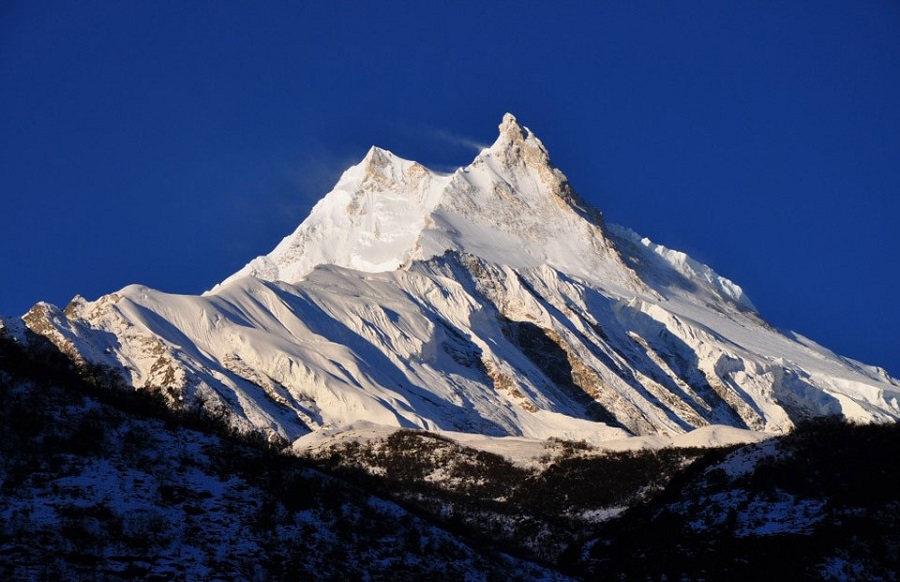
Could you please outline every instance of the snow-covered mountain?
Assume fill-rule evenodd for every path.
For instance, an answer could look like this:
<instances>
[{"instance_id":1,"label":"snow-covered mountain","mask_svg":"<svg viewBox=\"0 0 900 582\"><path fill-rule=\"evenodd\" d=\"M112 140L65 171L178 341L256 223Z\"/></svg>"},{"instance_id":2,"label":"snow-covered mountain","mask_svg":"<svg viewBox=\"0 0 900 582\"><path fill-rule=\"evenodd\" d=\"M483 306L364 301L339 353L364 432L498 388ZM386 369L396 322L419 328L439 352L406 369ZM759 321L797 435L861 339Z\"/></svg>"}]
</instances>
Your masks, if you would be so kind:
<instances>
[{"instance_id":1,"label":"snow-covered mountain","mask_svg":"<svg viewBox=\"0 0 900 582\"><path fill-rule=\"evenodd\" d=\"M864 422L900 419L900 384L882 370L843 358L799 335L777 331L763 321L740 287L684 254L655 244L625 228L610 225L576 194L536 136L507 113L496 141L465 168L443 175L374 146L312 210L308 218L270 253L257 258L202 296L173 295L134 285L89 302L78 296L63 310L41 302L20 319L4 319L0 331L25 340L26 328L49 339L77 361L111 366L135 387L161 391L172 400L228 413L236 424L290 440L327 427L330 431L359 422L505 436L602 440L634 435L679 434L711 423L781 433L805 417L838 413Z\"/></svg>"}]
</instances>

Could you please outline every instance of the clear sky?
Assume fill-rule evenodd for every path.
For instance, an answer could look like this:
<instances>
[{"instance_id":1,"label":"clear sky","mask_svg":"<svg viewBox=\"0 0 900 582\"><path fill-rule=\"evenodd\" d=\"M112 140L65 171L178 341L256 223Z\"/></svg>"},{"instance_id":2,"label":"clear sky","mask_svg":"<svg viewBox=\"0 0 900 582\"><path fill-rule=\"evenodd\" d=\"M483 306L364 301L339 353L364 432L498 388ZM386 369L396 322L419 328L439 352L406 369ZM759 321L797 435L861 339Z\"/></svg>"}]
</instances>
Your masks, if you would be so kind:
<instances>
[{"instance_id":1,"label":"clear sky","mask_svg":"<svg viewBox=\"0 0 900 582\"><path fill-rule=\"evenodd\" d=\"M174 293L200 293L272 247L302 221L313 204L373 143L438 170L470 163L478 145L492 142L503 113L510 110L539 136L578 192L603 211L608 219L693 256L742 286L769 322L795 330L838 352L900 374L900 233L900 3L895 1L463 2L71 2L6 0L0 10L0 313L19 316L40 299L64 306L75 293L93 299L134 282Z\"/></svg>"}]
</instances>

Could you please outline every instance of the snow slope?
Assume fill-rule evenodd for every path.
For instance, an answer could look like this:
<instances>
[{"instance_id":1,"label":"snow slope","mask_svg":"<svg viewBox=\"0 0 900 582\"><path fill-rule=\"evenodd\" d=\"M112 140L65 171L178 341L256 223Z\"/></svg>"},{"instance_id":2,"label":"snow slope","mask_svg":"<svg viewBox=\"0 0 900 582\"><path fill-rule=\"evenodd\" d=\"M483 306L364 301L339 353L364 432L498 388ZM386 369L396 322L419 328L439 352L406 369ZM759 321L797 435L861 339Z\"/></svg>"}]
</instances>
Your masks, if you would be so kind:
<instances>
[{"instance_id":1,"label":"snow slope","mask_svg":"<svg viewBox=\"0 0 900 582\"><path fill-rule=\"evenodd\" d=\"M133 285L92 302L76 297L64 311L40 303L22 318L31 331L46 336L77 360L104 364L120 371L135 387L163 391L174 401L225 411L237 425L291 441L310 432L365 421L381 425L540 439L555 437L597 442L634 435L676 435L713 424L779 433L808 416L842 414L865 423L897 420L900 385L881 370L842 358L804 338L774 330L761 319L740 287L684 254L658 245L624 228L609 225L576 194L535 135L506 114L497 140L468 166L445 176L374 146L313 209L308 218L270 253L257 258L202 296L179 296ZM7 320L10 331L21 325Z\"/></svg>"}]
</instances>

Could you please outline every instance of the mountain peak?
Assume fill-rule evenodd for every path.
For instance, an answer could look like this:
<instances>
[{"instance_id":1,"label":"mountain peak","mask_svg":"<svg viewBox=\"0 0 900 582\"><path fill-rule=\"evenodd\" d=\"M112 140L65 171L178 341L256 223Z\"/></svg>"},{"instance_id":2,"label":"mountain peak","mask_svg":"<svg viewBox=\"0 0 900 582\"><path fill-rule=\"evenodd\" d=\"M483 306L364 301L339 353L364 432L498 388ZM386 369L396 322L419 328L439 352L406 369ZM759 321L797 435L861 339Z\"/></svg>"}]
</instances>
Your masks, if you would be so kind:
<instances>
[{"instance_id":1,"label":"mountain peak","mask_svg":"<svg viewBox=\"0 0 900 582\"><path fill-rule=\"evenodd\" d=\"M779 334L754 313L739 287L689 257L603 223L597 210L582 204L539 140L511 115L505 115L495 144L479 154L474 163L453 174L437 174L378 147L371 148L363 161L346 170L334 188L314 206L306 220L268 254L255 259L205 297L174 296L132 285L92 304L77 300L65 312L40 304L21 320L24 325L79 361L112 366L135 385L162 393L180 403L234 411L235 421L291 439L313 430L365 421L396 426L475 431L488 435L598 440L630 434L675 434L714 423L783 433L798 419L840 413L859 421L900 420L900 385L879 371L839 357L799 336ZM0 330L17 328L0 320Z\"/></svg>"},{"instance_id":2,"label":"mountain peak","mask_svg":"<svg viewBox=\"0 0 900 582\"><path fill-rule=\"evenodd\" d=\"M364 165L382 167L389 164L396 156L390 151L374 145L372 145L362 160Z\"/></svg>"},{"instance_id":3,"label":"mountain peak","mask_svg":"<svg viewBox=\"0 0 900 582\"><path fill-rule=\"evenodd\" d=\"M526 127L520 124L514 115L506 112L499 127L499 135L496 142L484 153L501 162L506 169L524 166L539 170L551 167L549 154L541 141Z\"/></svg>"},{"instance_id":4,"label":"mountain peak","mask_svg":"<svg viewBox=\"0 0 900 582\"><path fill-rule=\"evenodd\" d=\"M606 247L600 212L581 202L562 173L550 163L549 154L538 138L509 112L501 120L499 137L491 147L482 151L471 165L452 175L436 175L418 163L400 157L380 147L372 146L361 162L347 170L331 192L313 208L308 218L270 253L256 258L225 281L248 275L267 280L299 281L318 265L330 264L367 272L393 270L414 260L438 256L448 250L463 251L518 267L546 263L565 268L578 276L596 277L601 271L617 282L632 279L630 272ZM575 251L585 245L600 254Z\"/></svg>"},{"instance_id":5,"label":"mountain peak","mask_svg":"<svg viewBox=\"0 0 900 582\"><path fill-rule=\"evenodd\" d=\"M518 180L516 176L523 172L532 174L541 185L542 191L550 193L588 220L599 226L603 223L602 213L584 202L571 187L565 175L553 165L548 151L539 138L529 129L521 124L512 113L505 113L499 128L499 136L493 145L476 159L476 164L482 163L487 159L493 159L500 164L491 164L509 181L515 184Z\"/></svg>"},{"instance_id":6,"label":"mountain peak","mask_svg":"<svg viewBox=\"0 0 900 582\"><path fill-rule=\"evenodd\" d=\"M500 135L506 137L511 141L521 141L527 138L531 132L519 123L516 117L511 113L508 112L503 115L502 121L499 127Z\"/></svg>"},{"instance_id":7,"label":"mountain peak","mask_svg":"<svg viewBox=\"0 0 900 582\"><path fill-rule=\"evenodd\" d=\"M428 179L431 174L426 168L417 162L404 159L385 149L373 145L368 151L362 161L348 170L343 176L338 185L354 191L378 192L383 191L397 191L406 189L419 190L423 181ZM361 201L357 199L353 206L357 206Z\"/></svg>"}]
</instances>

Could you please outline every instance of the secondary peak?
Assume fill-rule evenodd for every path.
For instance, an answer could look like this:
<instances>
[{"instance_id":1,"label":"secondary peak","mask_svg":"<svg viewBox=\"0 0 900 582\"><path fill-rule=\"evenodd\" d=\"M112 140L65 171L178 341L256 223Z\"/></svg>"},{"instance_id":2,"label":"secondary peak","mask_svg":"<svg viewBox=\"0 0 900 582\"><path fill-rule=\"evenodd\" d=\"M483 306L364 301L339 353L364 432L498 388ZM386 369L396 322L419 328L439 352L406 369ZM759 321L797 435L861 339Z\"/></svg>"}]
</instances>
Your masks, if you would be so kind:
<instances>
[{"instance_id":1,"label":"secondary peak","mask_svg":"<svg viewBox=\"0 0 900 582\"><path fill-rule=\"evenodd\" d=\"M381 167L389 164L395 157L393 153L377 146L371 146L363 160L367 165Z\"/></svg>"}]
</instances>

